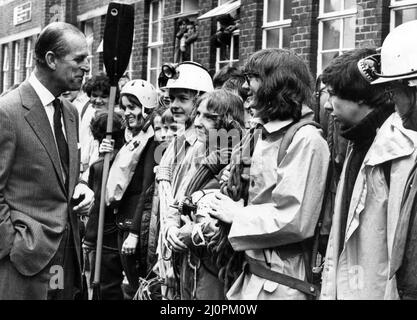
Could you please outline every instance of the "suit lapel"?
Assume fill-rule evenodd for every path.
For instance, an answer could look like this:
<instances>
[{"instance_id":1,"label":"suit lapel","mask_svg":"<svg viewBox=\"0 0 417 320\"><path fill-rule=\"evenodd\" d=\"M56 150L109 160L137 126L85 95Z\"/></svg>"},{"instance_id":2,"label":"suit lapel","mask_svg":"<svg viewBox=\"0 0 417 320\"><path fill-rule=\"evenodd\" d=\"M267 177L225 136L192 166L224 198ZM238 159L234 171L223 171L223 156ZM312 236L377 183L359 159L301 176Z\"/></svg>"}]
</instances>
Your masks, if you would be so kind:
<instances>
[{"instance_id":1,"label":"suit lapel","mask_svg":"<svg viewBox=\"0 0 417 320\"><path fill-rule=\"evenodd\" d=\"M40 100L35 91L29 83L26 81L19 87L23 107L29 110L25 115L25 118L37 136L47 152L53 165L59 181L59 182L65 194L66 193L60 164L60 160L54 136L45 110Z\"/></svg>"},{"instance_id":2,"label":"suit lapel","mask_svg":"<svg viewBox=\"0 0 417 320\"><path fill-rule=\"evenodd\" d=\"M78 178L78 169L79 167L77 142L77 128L75 122L74 115L70 111L69 107L66 102L67 101L62 101L63 108L62 108L67 141L69 153L69 193L72 197L72 191L74 188Z\"/></svg>"}]
</instances>

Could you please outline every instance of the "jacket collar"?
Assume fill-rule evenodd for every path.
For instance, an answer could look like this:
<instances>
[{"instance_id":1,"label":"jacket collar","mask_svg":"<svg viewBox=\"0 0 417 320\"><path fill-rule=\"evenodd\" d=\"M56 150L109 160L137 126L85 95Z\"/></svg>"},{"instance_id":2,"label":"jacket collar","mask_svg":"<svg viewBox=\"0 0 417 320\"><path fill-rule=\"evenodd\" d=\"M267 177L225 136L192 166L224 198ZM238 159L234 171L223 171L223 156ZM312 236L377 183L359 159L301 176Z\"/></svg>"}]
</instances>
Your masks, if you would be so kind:
<instances>
[{"instance_id":1,"label":"jacket collar","mask_svg":"<svg viewBox=\"0 0 417 320\"><path fill-rule=\"evenodd\" d=\"M364 159L364 165L375 166L392 160L411 155L414 151L416 147L417 137L417 132L403 128L401 117L395 112L387 119L378 131L374 141Z\"/></svg>"},{"instance_id":2,"label":"jacket collar","mask_svg":"<svg viewBox=\"0 0 417 320\"><path fill-rule=\"evenodd\" d=\"M282 121L280 120L275 120L268 122L264 124L263 123L259 121L263 126L268 133L273 133L278 131L284 128L292 123L294 121L291 119L290 119ZM308 106L304 105L302 107L302 114L301 119L306 120L313 120L314 116L314 113Z\"/></svg>"}]
</instances>

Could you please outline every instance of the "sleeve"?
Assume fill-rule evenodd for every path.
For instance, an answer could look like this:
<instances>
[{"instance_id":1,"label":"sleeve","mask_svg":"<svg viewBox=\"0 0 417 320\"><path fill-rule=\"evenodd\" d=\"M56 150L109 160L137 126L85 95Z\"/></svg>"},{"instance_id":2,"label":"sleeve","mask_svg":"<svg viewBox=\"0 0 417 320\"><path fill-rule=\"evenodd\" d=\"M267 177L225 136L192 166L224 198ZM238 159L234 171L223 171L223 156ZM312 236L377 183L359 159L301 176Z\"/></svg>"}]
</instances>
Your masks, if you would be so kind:
<instances>
[{"instance_id":1,"label":"sleeve","mask_svg":"<svg viewBox=\"0 0 417 320\"><path fill-rule=\"evenodd\" d=\"M327 144L317 129L310 126L301 128L294 137L293 141L289 147L286 155L277 169L277 182L272 191L270 202L246 206L234 218L229 235L229 240L235 251L269 248L299 242L313 236L315 228L320 212L324 192L329 160L329 152Z\"/></svg>"},{"instance_id":2,"label":"sleeve","mask_svg":"<svg viewBox=\"0 0 417 320\"><path fill-rule=\"evenodd\" d=\"M153 168L156 164L154 154L156 147L156 142L151 138L148 143L148 147L143 151L144 157L139 161L138 166L143 166L143 176L141 192L139 198L138 202L132 221L129 231L136 234L140 234L140 227L143 213L145 208L145 204L150 188L153 184L155 180L155 176Z\"/></svg>"},{"instance_id":3,"label":"sleeve","mask_svg":"<svg viewBox=\"0 0 417 320\"><path fill-rule=\"evenodd\" d=\"M94 245L95 241L96 243L98 228L98 222L100 206L100 198L102 170L102 166L99 166L99 164L93 164L90 168L90 174L88 180L88 185L90 189L94 191L94 203L89 215L88 222L87 220L84 242L89 245ZM95 169L97 165L97 170Z\"/></svg>"},{"instance_id":4,"label":"sleeve","mask_svg":"<svg viewBox=\"0 0 417 320\"><path fill-rule=\"evenodd\" d=\"M9 254L13 244L15 236L15 230L10 217L10 209L4 197L4 191L6 187L11 169L14 160L16 144L16 135L14 129L14 125L4 110L0 108L0 184L0 260Z\"/></svg>"}]
</instances>

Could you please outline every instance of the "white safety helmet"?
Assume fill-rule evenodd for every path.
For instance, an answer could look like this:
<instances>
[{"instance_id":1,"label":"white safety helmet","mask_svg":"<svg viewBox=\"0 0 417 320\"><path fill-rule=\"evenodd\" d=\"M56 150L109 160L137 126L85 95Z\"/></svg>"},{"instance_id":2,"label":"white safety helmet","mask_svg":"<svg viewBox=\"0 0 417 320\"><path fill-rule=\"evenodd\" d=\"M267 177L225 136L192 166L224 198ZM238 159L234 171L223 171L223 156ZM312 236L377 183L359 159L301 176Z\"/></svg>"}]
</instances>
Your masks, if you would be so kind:
<instances>
[{"instance_id":1,"label":"white safety helmet","mask_svg":"<svg viewBox=\"0 0 417 320\"><path fill-rule=\"evenodd\" d=\"M403 79L417 78L417 19L400 25L390 32L383 43L381 51L381 69L377 79L371 83L373 84L383 83Z\"/></svg>"},{"instance_id":2,"label":"white safety helmet","mask_svg":"<svg viewBox=\"0 0 417 320\"><path fill-rule=\"evenodd\" d=\"M158 97L157 92L155 88L152 84L147 81L139 79L135 79L137 80L132 80L126 83L123 87L120 93L120 97L124 94L130 94L136 97L142 105L143 108L151 109L155 108L158 104Z\"/></svg>"},{"instance_id":3,"label":"white safety helmet","mask_svg":"<svg viewBox=\"0 0 417 320\"><path fill-rule=\"evenodd\" d=\"M167 85L163 89L171 89L178 88L194 90L200 92L209 92L214 90L213 83L212 79L208 71L201 65L197 63L188 61L178 64L177 66L169 65L165 65L162 67L162 71L168 79Z\"/></svg>"}]
</instances>

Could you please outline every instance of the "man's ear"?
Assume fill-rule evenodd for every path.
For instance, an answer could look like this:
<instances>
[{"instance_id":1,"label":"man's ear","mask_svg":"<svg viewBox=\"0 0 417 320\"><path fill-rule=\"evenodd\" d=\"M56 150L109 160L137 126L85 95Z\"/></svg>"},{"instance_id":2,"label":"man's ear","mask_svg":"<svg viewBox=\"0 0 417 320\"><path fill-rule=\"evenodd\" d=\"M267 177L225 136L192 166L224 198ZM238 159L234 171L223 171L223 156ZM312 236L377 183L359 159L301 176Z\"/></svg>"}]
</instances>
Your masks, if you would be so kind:
<instances>
[{"instance_id":1,"label":"man's ear","mask_svg":"<svg viewBox=\"0 0 417 320\"><path fill-rule=\"evenodd\" d=\"M55 70L57 66L56 63L57 58L54 52L50 51L48 51L45 55L45 60L46 64L50 69Z\"/></svg>"}]
</instances>

